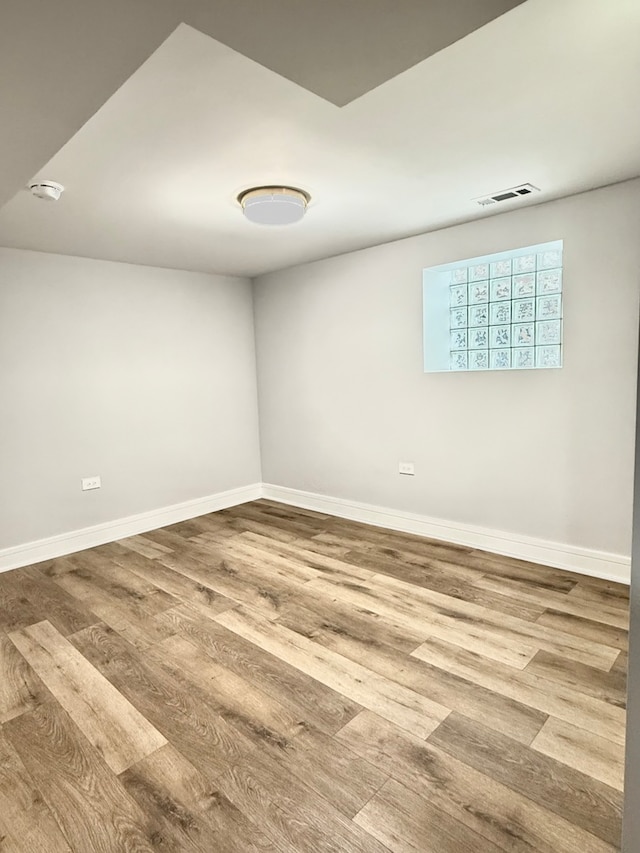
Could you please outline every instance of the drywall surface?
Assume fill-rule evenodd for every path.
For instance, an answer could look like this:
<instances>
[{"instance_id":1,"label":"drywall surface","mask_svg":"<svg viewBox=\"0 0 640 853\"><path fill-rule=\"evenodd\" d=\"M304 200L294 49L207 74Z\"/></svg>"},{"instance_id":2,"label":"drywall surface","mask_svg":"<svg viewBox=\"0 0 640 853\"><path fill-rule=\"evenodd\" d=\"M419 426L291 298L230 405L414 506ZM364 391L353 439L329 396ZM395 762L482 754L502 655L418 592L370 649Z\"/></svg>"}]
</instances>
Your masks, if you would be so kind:
<instances>
[{"instance_id":1,"label":"drywall surface","mask_svg":"<svg viewBox=\"0 0 640 853\"><path fill-rule=\"evenodd\" d=\"M638 374L638 404L636 438L635 479L633 518L633 539L630 596L629 665L628 674L626 759L625 764L625 799L623 821L623 853L633 853L640 849L640 738L636 735L638 722L640 718L640 454L638 450L640 446L640 368Z\"/></svg>"},{"instance_id":2,"label":"drywall surface","mask_svg":"<svg viewBox=\"0 0 640 853\"><path fill-rule=\"evenodd\" d=\"M254 281L263 478L265 482L448 520L620 555L630 554L640 265L640 181L636 180L550 203L529 207L432 233L264 276ZM563 369L425 374L422 365L422 271L424 267L563 238L564 242L564 365ZM398 475L399 461L415 463L415 477Z\"/></svg>"},{"instance_id":3,"label":"drywall surface","mask_svg":"<svg viewBox=\"0 0 640 853\"><path fill-rule=\"evenodd\" d=\"M251 283L246 280L0 248L0 549L259 482L260 470ZM80 478L101 475L102 489L82 492Z\"/></svg>"}]
</instances>

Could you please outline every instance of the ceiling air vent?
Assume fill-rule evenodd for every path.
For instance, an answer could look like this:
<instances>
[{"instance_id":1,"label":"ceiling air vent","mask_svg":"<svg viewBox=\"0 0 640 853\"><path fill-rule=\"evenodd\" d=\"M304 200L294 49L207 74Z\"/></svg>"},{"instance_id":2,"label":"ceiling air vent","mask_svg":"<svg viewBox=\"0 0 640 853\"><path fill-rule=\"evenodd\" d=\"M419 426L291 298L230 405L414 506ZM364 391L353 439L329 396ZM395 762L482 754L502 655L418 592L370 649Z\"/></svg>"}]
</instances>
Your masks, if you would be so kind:
<instances>
[{"instance_id":1,"label":"ceiling air vent","mask_svg":"<svg viewBox=\"0 0 640 853\"><path fill-rule=\"evenodd\" d=\"M525 183L512 188L506 189L490 195L474 199L472 200L481 206L486 206L501 202L519 198L530 194L539 192L540 189L529 183Z\"/></svg>"}]
</instances>

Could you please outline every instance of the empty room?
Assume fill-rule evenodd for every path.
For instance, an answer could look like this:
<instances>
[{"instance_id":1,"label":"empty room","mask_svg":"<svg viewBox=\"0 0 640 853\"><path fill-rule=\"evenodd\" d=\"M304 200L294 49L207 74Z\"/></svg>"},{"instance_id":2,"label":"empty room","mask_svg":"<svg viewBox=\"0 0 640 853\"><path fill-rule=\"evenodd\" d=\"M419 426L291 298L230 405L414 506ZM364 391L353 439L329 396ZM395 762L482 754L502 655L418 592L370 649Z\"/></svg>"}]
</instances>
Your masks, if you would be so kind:
<instances>
[{"instance_id":1,"label":"empty room","mask_svg":"<svg viewBox=\"0 0 640 853\"><path fill-rule=\"evenodd\" d=\"M629 736L640 720L640 497L636 445L640 284L640 2L630 0L0 0L0 852L19 853L637 853L640 849L640 738Z\"/></svg>"}]
</instances>

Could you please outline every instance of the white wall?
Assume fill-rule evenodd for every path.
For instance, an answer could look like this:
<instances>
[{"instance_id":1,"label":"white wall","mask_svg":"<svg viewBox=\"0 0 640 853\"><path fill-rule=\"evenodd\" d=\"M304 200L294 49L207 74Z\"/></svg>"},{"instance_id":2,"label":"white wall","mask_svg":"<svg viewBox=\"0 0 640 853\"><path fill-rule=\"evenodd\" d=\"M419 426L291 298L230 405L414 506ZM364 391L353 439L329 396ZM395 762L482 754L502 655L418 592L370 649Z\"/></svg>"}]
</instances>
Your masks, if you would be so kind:
<instances>
[{"instance_id":1,"label":"white wall","mask_svg":"<svg viewBox=\"0 0 640 853\"><path fill-rule=\"evenodd\" d=\"M245 280L0 248L0 549L261 481L260 472L251 284ZM80 478L97 474L102 475L102 490L82 493Z\"/></svg>"},{"instance_id":2,"label":"white wall","mask_svg":"<svg viewBox=\"0 0 640 853\"><path fill-rule=\"evenodd\" d=\"M265 276L254 282L263 477L265 482L585 548L626 555L630 552L640 251L640 180L529 208ZM561 238L564 242L564 369L425 375L422 368L421 272L424 267ZM397 474L399 460L415 461L415 478Z\"/></svg>"}]
</instances>

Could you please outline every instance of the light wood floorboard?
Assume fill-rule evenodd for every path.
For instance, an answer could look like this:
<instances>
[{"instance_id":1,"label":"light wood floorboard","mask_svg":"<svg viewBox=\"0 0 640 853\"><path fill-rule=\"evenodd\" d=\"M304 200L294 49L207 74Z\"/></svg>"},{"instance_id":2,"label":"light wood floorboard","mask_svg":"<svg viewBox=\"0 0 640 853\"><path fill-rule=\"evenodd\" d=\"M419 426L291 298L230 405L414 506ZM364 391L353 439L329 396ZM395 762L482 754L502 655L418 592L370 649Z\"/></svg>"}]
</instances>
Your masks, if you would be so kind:
<instances>
[{"instance_id":1,"label":"light wood floorboard","mask_svg":"<svg viewBox=\"0 0 640 853\"><path fill-rule=\"evenodd\" d=\"M442 542L373 527L262 500L0 575L0 853L139 853L143 851L219 853L611 853L620 847L629 591L619 585Z\"/></svg>"}]
</instances>

